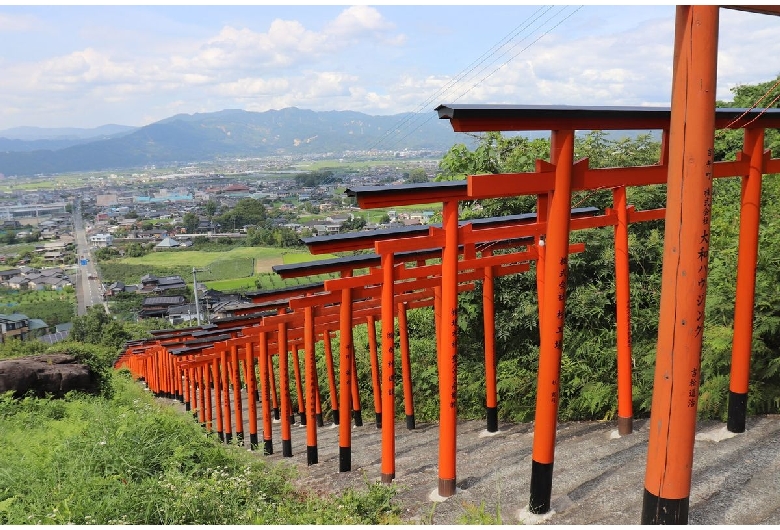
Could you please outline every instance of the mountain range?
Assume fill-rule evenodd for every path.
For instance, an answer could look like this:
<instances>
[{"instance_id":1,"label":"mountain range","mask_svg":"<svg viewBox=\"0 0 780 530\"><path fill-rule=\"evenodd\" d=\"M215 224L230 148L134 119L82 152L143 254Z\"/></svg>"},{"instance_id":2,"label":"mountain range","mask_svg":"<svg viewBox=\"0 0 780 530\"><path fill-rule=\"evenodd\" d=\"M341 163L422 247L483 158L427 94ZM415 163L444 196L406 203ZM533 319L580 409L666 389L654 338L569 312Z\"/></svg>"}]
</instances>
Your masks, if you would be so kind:
<instances>
[{"instance_id":1,"label":"mountain range","mask_svg":"<svg viewBox=\"0 0 780 530\"><path fill-rule=\"evenodd\" d=\"M341 157L348 151L367 151L373 149L384 151L425 150L444 152L457 143L469 143L469 138L452 130L448 121L438 119L432 111L430 116L409 113L384 116L374 116L352 111L335 111L319 112L295 108L259 112L227 110L210 113L180 114L139 128L117 125L108 125L93 129L45 129L22 127L0 131L0 174L7 176L21 176L86 171L127 169L153 165L184 164L225 158L325 154Z\"/></svg>"}]
</instances>

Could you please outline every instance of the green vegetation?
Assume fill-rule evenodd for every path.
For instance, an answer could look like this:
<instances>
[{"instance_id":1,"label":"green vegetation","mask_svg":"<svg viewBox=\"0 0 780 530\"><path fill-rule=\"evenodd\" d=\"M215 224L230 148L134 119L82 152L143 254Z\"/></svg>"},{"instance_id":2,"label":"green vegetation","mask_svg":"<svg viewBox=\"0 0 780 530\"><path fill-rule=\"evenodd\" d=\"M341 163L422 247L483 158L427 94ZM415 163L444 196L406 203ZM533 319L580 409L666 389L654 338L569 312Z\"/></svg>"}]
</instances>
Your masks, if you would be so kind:
<instances>
[{"instance_id":1,"label":"green vegetation","mask_svg":"<svg viewBox=\"0 0 780 530\"><path fill-rule=\"evenodd\" d=\"M390 503L393 489L373 484L366 493L350 490L333 497L319 497L295 491L290 482L295 475L292 467L271 464L236 447L226 447L204 434L200 426L170 407L155 402L151 395L121 372L112 379L113 398L73 395L64 400L34 399L13 400L9 395L0 397L0 439L5 457L0 462L0 523L5 524L307 524L377 524L398 522L397 509Z\"/></svg>"},{"instance_id":2,"label":"green vegetation","mask_svg":"<svg viewBox=\"0 0 780 530\"><path fill-rule=\"evenodd\" d=\"M93 396L73 392L61 400L31 398L13 399L10 392L0 396L0 441L4 456L0 461L0 524L364 524L398 523L398 508L391 502L395 489L368 483L365 491L348 490L336 496L318 496L293 489L294 468L284 464L275 465L236 446L226 446L208 434L187 415L157 401L124 371L111 369L124 340L148 336L148 330L164 327L165 322L150 320L139 324L117 323L96 307L83 317L76 317L71 338L79 339L50 346L34 341L0 343L0 359L56 352L71 353L100 374L101 392Z\"/></svg>"},{"instance_id":3,"label":"green vegetation","mask_svg":"<svg viewBox=\"0 0 780 530\"><path fill-rule=\"evenodd\" d=\"M0 313L21 313L30 318L41 319L51 326L71 321L76 312L76 297L74 288L68 287L58 291L52 290L14 290L6 288L0 288Z\"/></svg>"}]
</instances>

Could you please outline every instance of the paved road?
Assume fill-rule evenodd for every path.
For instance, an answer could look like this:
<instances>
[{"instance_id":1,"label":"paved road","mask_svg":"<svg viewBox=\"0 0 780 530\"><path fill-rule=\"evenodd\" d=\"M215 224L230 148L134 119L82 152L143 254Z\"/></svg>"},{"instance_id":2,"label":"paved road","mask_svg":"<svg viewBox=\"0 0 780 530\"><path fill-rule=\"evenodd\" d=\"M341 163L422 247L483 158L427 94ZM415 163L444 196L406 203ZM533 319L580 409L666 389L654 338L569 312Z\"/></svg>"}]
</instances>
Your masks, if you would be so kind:
<instances>
[{"instance_id":1,"label":"paved road","mask_svg":"<svg viewBox=\"0 0 780 530\"><path fill-rule=\"evenodd\" d=\"M98 275L87 239L86 235L86 231L81 214L80 206L76 205L73 212L74 232L76 241L78 260L77 292L78 312L79 317L86 314L88 307L95 305L103 305L108 313L107 305L103 302L103 287ZM82 265L83 258L88 260L86 265Z\"/></svg>"}]
</instances>

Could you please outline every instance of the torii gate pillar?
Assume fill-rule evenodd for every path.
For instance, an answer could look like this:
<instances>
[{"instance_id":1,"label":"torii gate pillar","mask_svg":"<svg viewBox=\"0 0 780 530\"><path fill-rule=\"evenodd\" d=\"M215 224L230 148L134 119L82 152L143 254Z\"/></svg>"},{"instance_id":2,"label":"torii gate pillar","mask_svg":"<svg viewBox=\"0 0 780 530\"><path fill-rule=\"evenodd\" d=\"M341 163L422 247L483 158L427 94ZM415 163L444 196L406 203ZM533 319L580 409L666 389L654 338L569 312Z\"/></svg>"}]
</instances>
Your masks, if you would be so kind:
<instances>
[{"instance_id":1,"label":"torii gate pillar","mask_svg":"<svg viewBox=\"0 0 780 530\"><path fill-rule=\"evenodd\" d=\"M658 342L649 431L648 453L641 522L645 524L687 524L696 422L708 263L712 190L716 74L719 9L717 5L677 6L672 89L668 185Z\"/></svg>"}]
</instances>

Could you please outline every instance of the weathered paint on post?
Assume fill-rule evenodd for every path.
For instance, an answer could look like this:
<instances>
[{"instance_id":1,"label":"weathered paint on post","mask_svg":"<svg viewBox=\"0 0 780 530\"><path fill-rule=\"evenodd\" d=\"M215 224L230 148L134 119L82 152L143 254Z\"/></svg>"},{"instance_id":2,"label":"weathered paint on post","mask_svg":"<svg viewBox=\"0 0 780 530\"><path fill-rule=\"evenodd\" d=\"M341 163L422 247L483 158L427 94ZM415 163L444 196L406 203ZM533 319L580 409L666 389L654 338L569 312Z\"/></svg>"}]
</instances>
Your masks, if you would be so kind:
<instances>
[{"instance_id":1,"label":"weathered paint on post","mask_svg":"<svg viewBox=\"0 0 780 530\"><path fill-rule=\"evenodd\" d=\"M712 197L714 121L719 6L677 6L670 138L669 168L658 342L649 431L648 452L641 522L647 524L683 524L687 522L695 435L707 278Z\"/></svg>"}]
</instances>

